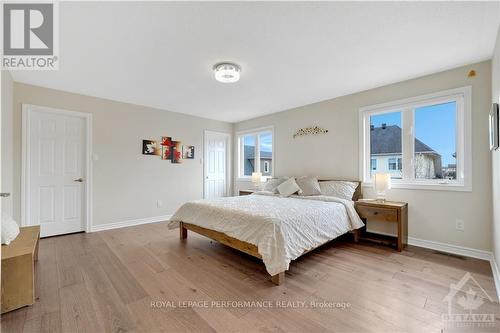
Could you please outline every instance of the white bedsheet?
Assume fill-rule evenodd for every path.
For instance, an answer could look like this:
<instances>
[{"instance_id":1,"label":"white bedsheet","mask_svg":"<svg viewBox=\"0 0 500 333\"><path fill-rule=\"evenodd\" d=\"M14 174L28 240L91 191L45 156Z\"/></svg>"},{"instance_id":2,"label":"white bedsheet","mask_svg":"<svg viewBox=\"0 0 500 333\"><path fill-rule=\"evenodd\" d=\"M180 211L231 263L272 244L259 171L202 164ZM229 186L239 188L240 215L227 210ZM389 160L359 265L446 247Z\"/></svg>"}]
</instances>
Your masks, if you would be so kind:
<instances>
[{"instance_id":1,"label":"white bedsheet","mask_svg":"<svg viewBox=\"0 0 500 333\"><path fill-rule=\"evenodd\" d=\"M224 233L234 238L256 245L268 272L272 275L288 270L290 261L300 256L304 251L309 250L352 230L360 228L364 225L355 210L353 202L334 197L320 196L301 197L297 196L283 198L276 195L256 194L252 195L220 198L208 200L200 200L189 202L180 207L170 220L169 229L177 228L181 221Z\"/></svg>"}]
</instances>

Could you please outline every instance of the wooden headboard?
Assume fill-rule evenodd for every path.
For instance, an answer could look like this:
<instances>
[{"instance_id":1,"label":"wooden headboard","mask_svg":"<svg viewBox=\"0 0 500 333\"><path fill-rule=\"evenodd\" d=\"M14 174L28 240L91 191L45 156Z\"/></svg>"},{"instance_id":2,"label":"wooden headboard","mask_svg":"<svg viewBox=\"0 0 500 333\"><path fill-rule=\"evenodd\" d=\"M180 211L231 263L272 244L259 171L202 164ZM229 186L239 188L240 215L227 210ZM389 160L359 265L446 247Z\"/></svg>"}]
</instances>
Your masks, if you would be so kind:
<instances>
[{"instance_id":1,"label":"wooden headboard","mask_svg":"<svg viewBox=\"0 0 500 333\"><path fill-rule=\"evenodd\" d=\"M319 182L326 181L347 181L357 183L358 185L353 195L352 201L359 201L357 200L362 199L362 192L361 181L357 180L347 180L329 179L318 179Z\"/></svg>"}]
</instances>

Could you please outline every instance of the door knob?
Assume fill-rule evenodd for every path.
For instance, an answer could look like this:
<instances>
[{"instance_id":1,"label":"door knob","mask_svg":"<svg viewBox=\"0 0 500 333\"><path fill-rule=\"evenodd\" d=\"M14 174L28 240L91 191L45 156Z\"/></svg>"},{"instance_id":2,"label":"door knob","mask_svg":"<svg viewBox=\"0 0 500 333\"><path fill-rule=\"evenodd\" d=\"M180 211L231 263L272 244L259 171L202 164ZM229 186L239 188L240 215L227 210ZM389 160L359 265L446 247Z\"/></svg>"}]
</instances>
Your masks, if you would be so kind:
<instances>
[{"instance_id":1,"label":"door knob","mask_svg":"<svg viewBox=\"0 0 500 333\"><path fill-rule=\"evenodd\" d=\"M10 195L10 193L0 193L0 197L9 197Z\"/></svg>"},{"instance_id":2,"label":"door knob","mask_svg":"<svg viewBox=\"0 0 500 333\"><path fill-rule=\"evenodd\" d=\"M83 178L77 178L79 179L75 179L74 182L81 182L79 183L83 182Z\"/></svg>"}]
</instances>

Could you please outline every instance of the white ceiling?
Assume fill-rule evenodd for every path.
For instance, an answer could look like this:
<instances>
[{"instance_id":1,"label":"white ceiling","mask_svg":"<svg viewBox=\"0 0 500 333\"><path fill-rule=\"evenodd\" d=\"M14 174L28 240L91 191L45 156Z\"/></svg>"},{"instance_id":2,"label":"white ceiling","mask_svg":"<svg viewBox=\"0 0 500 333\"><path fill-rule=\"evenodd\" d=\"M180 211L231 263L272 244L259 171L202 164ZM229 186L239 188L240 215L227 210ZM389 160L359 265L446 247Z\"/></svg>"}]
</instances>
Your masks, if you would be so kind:
<instances>
[{"instance_id":1,"label":"white ceiling","mask_svg":"<svg viewBox=\"0 0 500 333\"><path fill-rule=\"evenodd\" d=\"M60 3L60 69L56 71L12 71L16 81L226 121L234 122L428 74L491 58L499 20L499 6L498 2L480 3L447 2L437 3L363 3L359 2L313 3L263 3L137 3L125 2L103 3L94 2L84 3ZM216 63L225 59L242 65L242 74L239 83L225 84L215 81L211 68Z\"/></svg>"}]
</instances>

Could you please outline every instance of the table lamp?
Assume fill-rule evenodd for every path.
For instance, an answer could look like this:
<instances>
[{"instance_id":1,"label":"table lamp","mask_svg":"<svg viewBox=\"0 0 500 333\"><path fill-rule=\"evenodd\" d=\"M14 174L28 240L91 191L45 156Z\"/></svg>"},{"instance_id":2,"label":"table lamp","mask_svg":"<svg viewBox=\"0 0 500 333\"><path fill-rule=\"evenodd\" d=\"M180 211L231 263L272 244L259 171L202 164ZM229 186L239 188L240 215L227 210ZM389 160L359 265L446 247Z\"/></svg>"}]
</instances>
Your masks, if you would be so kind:
<instances>
[{"instance_id":1,"label":"table lamp","mask_svg":"<svg viewBox=\"0 0 500 333\"><path fill-rule=\"evenodd\" d=\"M391 187L391 175L388 173L376 173L375 176L375 187L377 194L377 200L380 201L385 202L386 200L386 196L387 192Z\"/></svg>"},{"instance_id":2,"label":"table lamp","mask_svg":"<svg viewBox=\"0 0 500 333\"><path fill-rule=\"evenodd\" d=\"M259 191L261 182L262 174L261 172L253 172L252 175L252 181L257 191L258 189Z\"/></svg>"}]
</instances>

